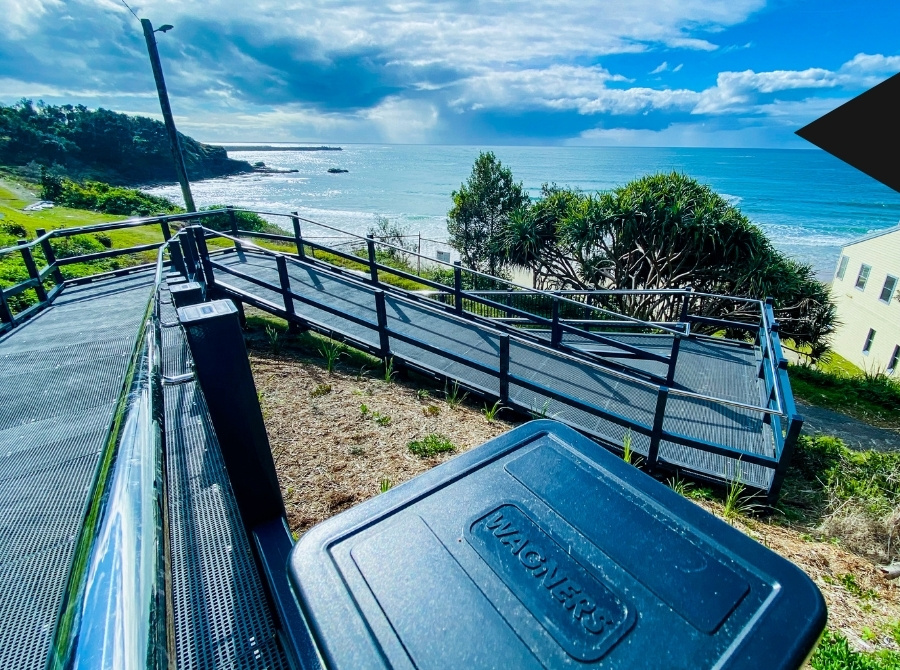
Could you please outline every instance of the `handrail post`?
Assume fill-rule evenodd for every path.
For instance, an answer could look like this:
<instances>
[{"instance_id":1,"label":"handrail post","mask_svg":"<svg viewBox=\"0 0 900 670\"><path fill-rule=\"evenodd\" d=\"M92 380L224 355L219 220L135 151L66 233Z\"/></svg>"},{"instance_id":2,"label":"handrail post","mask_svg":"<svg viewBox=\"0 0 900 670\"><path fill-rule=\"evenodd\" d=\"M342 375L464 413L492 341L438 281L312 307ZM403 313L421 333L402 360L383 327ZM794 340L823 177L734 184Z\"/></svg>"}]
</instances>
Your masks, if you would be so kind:
<instances>
[{"instance_id":1,"label":"handrail post","mask_svg":"<svg viewBox=\"0 0 900 670\"><path fill-rule=\"evenodd\" d=\"M551 337L551 346L556 347L560 346L562 341L562 332L559 311L560 313L559 300L555 295L552 300L552 314Z\"/></svg>"},{"instance_id":2,"label":"handrail post","mask_svg":"<svg viewBox=\"0 0 900 670\"><path fill-rule=\"evenodd\" d=\"M674 335L673 336L673 341L670 353L666 379L666 385L671 387L674 382L678 358L682 341L683 335L679 333Z\"/></svg>"},{"instance_id":3,"label":"handrail post","mask_svg":"<svg viewBox=\"0 0 900 670\"><path fill-rule=\"evenodd\" d=\"M367 234L366 240L370 277L373 284L378 285L378 272L374 238L371 234Z\"/></svg>"},{"instance_id":4,"label":"handrail post","mask_svg":"<svg viewBox=\"0 0 900 670\"><path fill-rule=\"evenodd\" d=\"M766 503L773 506L776 503L788 469L791 463L792 457L798 441L804 420L801 415L795 414L790 417L788 429L773 477L772 482L767 495Z\"/></svg>"},{"instance_id":5,"label":"handrail post","mask_svg":"<svg viewBox=\"0 0 900 670\"><path fill-rule=\"evenodd\" d=\"M169 225L168 218L162 217L159 221L164 241L169 241L171 238L171 230Z\"/></svg>"},{"instance_id":6,"label":"handrail post","mask_svg":"<svg viewBox=\"0 0 900 670\"><path fill-rule=\"evenodd\" d=\"M169 243L168 248L172 265L173 265L178 272L186 277L188 275L182 250L182 245L180 239L172 239Z\"/></svg>"},{"instance_id":7,"label":"handrail post","mask_svg":"<svg viewBox=\"0 0 900 670\"><path fill-rule=\"evenodd\" d=\"M178 238L184 257L186 278L190 281L195 281L198 273L198 264L192 237L189 228L183 228L179 234Z\"/></svg>"},{"instance_id":8,"label":"handrail post","mask_svg":"<svg viewBox=\"0 0 900 670\"><path fill-rule=\"evenodd\" d=\"M226 208L229 220L231 230L231 234L234 238L239 238L239 234L235 210L232 205L227 205ZM236 239L234 241L234 247L236 251L242 251L242 246L239 241Z\"/></svg>"},{"instance_id":9,"label":"handrail post","mask_svg":"<svg viewBox=\"0 0 900 670\"><path fill-rule=\"evenodd\" d=\"M666 405L670 389L666 386L660 386L658 392L653 425L647 459L647 472L653 472L657 465L659 448L662 436Z\"/></svg>"},{"instance_id":10,"label":"handrail post","mask_svg":"<svg viewBox=\"0 0 900 670\"><path fill-rule=\"evenodd\" d=\"M31 251L30 247L26 246L22 246L20 249L27 272L31 278L36 280L36 284L35 289L39 302L45 302L47 299L47 294L44 288ZM18 240L19 245L28 245L28 240Z\"/></svg>"},{"instance_id":11,"label":"handrail post","mask_svg":"<svg viewBox=\"0 0 900 670\"><path fill-rule=\"evenodd\" d=\"M64 280L60 269L56 264L57 259L50 243L49 239L45 239L40 242L42 250L48 265L54 267L52 274L57 284L62 284ZM37 228L36 233L37 237L41 237L46 234L46 230L42 228Z\"/></svg>"},{"instance_id":12,"label":"handrail post","mask_svg":"<svg viewBox=\"0 0 900 670\"><path fill-rule=\"evenodd\" d=\"M509 378L510 356L510 336L505 334L499 335L499 396L501 403L509 404Z\"/></svg>"},{"instance_id":13,"label":"handrail post","mask_svg":"<svg viewBox=\"0 0 900 670\"><path fill-rule=\"evenodd\" d=\"M379 348L382 357L386 362L390 355L390 346L387 319L386 304L385 295L383 290L376 290L374 294L375 298L377 321L377 326L379 338Z\"/></svg>"},{"instance_id":14,"label":"handrail post","mask_svg":"<svg viewBox=\"0 0 900 670\"><path fill-rule=\"evenodd\" d=\"M295 316L295 308L293 299L291 295L290 277L287 269L286 260L282 254L276 257L276 263L285 310L287 314L287 319L290 331L296 330L296 325L293 320Z\"/></svg>"},{"instance_id":15,"label":"handrail post","mask_svg":"<svg viewBox=\"0 0 900 670\"><path fill-rule=\"evenodd\" d=\"M688 324L690 302L691 296L694 290L691 286L685 288L685 292L683 295L680 316L681 323Z\"/></svg>"},{"instance_id":16,"label":"handrail post","mask_svg":"<svg viewBox=\"0 0 900 670\"><path fill-rule=\"evenodd\" d=\"M455 261L453 265L454 279L454 304L455 312L459 315L463 315L462 288L462 282L461 261Z\"/></svg>"},{"instance_id":17,"label":"handrail post","mask_svg":"<svg viewBox=\"0 0 900 670\"><path fill-rule=\"evenodd\" d=\"M291 218L294 234L298 257L302 260L305 260L305 253L302 238L299 216L297 211L291 211Z\"/></svg>"},{"instance_id":18,"label":"handrail post","mask_svg":"<svg viewBox=\"0 0 900 670\"><path fill-rule=\"evenodd\" d=\"M207 287L207 291L214 286L215 282L213 272L205 239L203 228L199 226L191 226L189 230L196 248L200 262L200 267L198 267L199 279L205 283Z\"/></svg>"},{"instance_id":19,"label":"handrail post","mask_svg":"<svg viewBox=\"0 0 900 670\"><path fill-rule=\"evenodd\" d=\"M15 320L10 307L9 306L4 289L0 286L0 323L5 323L14 324Z\"/></svg>"}]
</instances>

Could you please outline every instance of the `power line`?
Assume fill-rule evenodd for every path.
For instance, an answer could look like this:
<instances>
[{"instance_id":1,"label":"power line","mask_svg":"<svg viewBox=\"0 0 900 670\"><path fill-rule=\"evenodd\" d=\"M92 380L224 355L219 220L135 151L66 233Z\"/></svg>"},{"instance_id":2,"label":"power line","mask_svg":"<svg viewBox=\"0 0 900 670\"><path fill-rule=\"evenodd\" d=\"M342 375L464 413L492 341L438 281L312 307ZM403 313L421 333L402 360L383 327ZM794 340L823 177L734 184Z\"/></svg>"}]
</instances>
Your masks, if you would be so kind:
<instances>
[{"instance_id":1,"label":"power line","mask_svg":"<svg viewBox=\"0 0 900 670\"><path fill-rule=\"evenodd\" d=\"M134 17L140 21L139 17L137 15L131 7L124 1L126 0L121 0L122 4L131 12Z\"/></svg>"}]
</instances>

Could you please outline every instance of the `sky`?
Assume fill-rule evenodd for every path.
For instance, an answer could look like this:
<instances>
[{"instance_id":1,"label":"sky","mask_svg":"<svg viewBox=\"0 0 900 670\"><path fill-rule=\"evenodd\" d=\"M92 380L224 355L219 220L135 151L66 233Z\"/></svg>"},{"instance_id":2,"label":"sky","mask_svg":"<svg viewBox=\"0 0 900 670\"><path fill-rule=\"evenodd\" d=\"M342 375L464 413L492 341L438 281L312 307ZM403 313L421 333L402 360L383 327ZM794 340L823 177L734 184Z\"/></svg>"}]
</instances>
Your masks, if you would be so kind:
<instances>
[{"instance_id":1,"label":"sky","mask_svg":"<svg viewBox=\"0 0 900 670\"><path fill-rule=\"evenodd\" d=\"M552 0L509 2L486 0L352 0L315 2L224 0L134 0L130 4L138 16L175 29L156 35L178 129L203 141L269 141L529 145L577 145L811 148L793 132L900 70L900 2L893 0L631 0L624 1ZM161 118L140 23L119 0L0 0L5 25L0 38L0 102L10 105L23 97L55 104L72 103Z\"/></svg>"}]
</instances>

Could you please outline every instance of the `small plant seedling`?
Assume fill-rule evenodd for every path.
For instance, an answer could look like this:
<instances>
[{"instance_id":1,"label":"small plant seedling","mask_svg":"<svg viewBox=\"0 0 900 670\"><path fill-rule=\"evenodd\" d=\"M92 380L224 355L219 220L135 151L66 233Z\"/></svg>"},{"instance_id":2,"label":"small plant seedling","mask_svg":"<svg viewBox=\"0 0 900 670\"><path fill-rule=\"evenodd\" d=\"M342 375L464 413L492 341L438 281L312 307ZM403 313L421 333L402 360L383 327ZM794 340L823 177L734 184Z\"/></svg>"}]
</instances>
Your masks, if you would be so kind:
<instances>
[{"instance_id":1,"label":"small plant seedling","mask_svg":"<svg viewBox=\"0 0 900 670\"><path fill-rule=\"evenodd\" d=\"M494 403L494 405L489 408L486 404L482 411L483 415L484 415L487 422L492 423L495 419L497 415L503 408L499 400Z\"/></svg>"},{"instance_id":2,"label":"small plant seedling","mask_svg":"<svg viewBox=\"0 0 900 670\"><path fill-rule=\"evenodd\" d=\"M316 386L310 393L311 397L316 398L328 394L332 392L332 388L331 384L324 384L324 383Z\"/></svg>"},{"instance_id":3,"label":"small plant seedling","mask_svg":"<svg viewBox=\"0 0 900 670\"><path fill-rule=\"evenodd\" d=\"M368 416L370 414L370 410L366 404L361 404L360 407L360 411L362 415L364 418Z\"/></svg>"},{"instance_id":4,"label":"small plant seedling","mask_svg":"<svg viewBox=\"0 0 900 670\"><path fill-rule=\"evenodd\" d=\"M871 589L865 589L858 584L855 577L852 573L838 575L838 579L842 586L849 592L855 596L863 600L869 600L877 598L878 596L877 592Z\"/></svg>"},{"instance_id":5,"label":"small plant seedling","mask_svg":"<svg viewBox=\"0 0 900 670\"><path fill-rule=\"evenodd\" d=\"M391 480L387 478L383 478L380 482L380 493L384 493L391 489L393 485L392 484Z\"/></svg>"},{"instance_id":6,"label":"small plant seedling","mask_svg":"<svg viewBox=\"0 0 900 670\"><path fill-rule=\"evenodd\" d=\"M630 429L626 431L626 432L623 438L623 459L626 463L638 466L641 459L639 455L635 454L632 448L632 434Z\"/></svg>"},{"instance_id":7,"label":"small plant seedling","mask_svg":"<svg viewBox=\"0 0 900 670\"><path fill-rule=\"evenodd\" d=\"M362 447L356 446L350 448L349 452L351 455L358 456L364 455L365 451Z\"/></svg>"},{"instance_id":8,"label":"small plant seedling","mask_svg":"<svg viewBox=\"0 0 900 670\"><path fill-rule=\"evenodd\" d=\"M383 427L389 425L391 422L391 417L388 415L382 414L378 412L373 413L373 417L378 425Z\"/></svg>"},{"instance_id":9,"label":"small plant seedling","mask_svg":"<svg viewBox=\"0 0 900 670\"><path fill-rule=\"evenodd\" d=\"M360 369L356 376L356 381L359 382L361 381L368 371L368 366L364 365L363 364Z\"/></svg>"},{"instance_id":10,"label":"small plant seedling","mask_svg":"<svg viewBox=\"0 0 900 670\"><path fill-rule=\"evenodd\" d=\"M440 408L435 405L427 405L423 410L424 415L428 417L437 417L440 413Z\"/></svg>"},{"instance_id":11,"label":"small plant seedling","mask_svg":"<svg viewBox=\"0 0 900 670\"><path fill-rule=\"evenodd\" d=\"M713 490L707 487L699 487L693 488L687 493L688 497L695 500L712 500L715 498L715 494Z\"/></svg>"},{"instance_id":12,"label":"small plant seedling","mask_svg":"<svg viewBox=\"0 0 900 670\"><path fill-rule=\"evenodd\" d=\"M331 339L327 339L319 349L320 354L325 358L326 364L326 369L329 374L332 374L336 363L341 354L341 348L339 343Z\"/></svg>"},{"instance_id":13,"label":"small plant seedling","mask_svg":"<svg viewBox=\"0 0 900 670\"><path fill-rule=\"evenodd\" d=\"M389 358L385 359L384 366L384 376L383 378L386 383L390 384L393 382L396 372L394 369L394 357Z\"/></svg>"},{"instance_id":14,"label":"small plant seedling","mask_svg":"<svg viewBox=\"0 0 900 670\"><path fill-rule=\"evenodd\" d=\"M532 409L529 411L533 419L544 419L548 417L548 411L550 403L549 398L542 403L540 409L536 409L534 404L532 402Z\"/></svg>"},{"instance_id":15,"label":"small plant seedling","mask_svg":"<svg viewBox=\"0 0 900 670\"><path fill-rule=\"evenodd\" d=\"M421 401L425 401L431 398L430 393L427 389L418 389L416 392L417 399Z\"/></svg>"},{"instance_id":16,"label":"small plant seedling","mask_svg":"<svg viewBox=\"0 0 900 670\"><path fill-rule=\"evenodd\" d=\"M460 390L458 382L454 381L452 385L449 387L445 384L444 392L446 401L451 409L456 409L462 404L468 395L466 392L460 394Z\"/></svg>"},{"instance_id":17,"label":"small plant seedling","mask_svg":"<svg viewBox=\"0 0 900 670\"><path fill-rule=\"evenodd\" d=\"M900 620L896 621L888 625L888 632L894 641L900 646Z\"/></svg>"},{"instance_id":18,"label":"small plant seedling","mask_svg":"<svg viewBox=\"0 0 900 670\"><path fill-rule=\"evenodd\" d=\"M421 440L412 441L408 443L408 448L411 453L423 458L433 456L441 453L453 451L456 449L455 445L445 436L438 434L430 434Z\"/></svg>"},{"instance_id":19,"label":"small plant seedling","mask_svg":"<svg viewBox=\"0 0 900 670\"><path fill-rule=\"evenodd\" d=\"M280 349L280 341L279 343L280 331L273 325L270 324L265 327L266 334L273 354L278 354Z\"/></svg>"},{"instance_id":20,"label":"small plant seedling","mask_svg":"<svg viewBox=\"0 0 900 670\"><path fill-rule=\"evenodd\" d=\"M689 491L693 488L693 484L682 479L676 475L668 479L667 483L674 492L685 497L689 497Z\"/></svg>"},{"instance_id":21,"label":"small plant seedling","mask_svg":"<svg viewBox=\"0 0 900 670\"><path fill-rule=\"evenodd\" d=\"M861 638L866 641L871 642L877 640L877 634L868 627L864 627L861 632Z\"/></svg>"}]
</instances>

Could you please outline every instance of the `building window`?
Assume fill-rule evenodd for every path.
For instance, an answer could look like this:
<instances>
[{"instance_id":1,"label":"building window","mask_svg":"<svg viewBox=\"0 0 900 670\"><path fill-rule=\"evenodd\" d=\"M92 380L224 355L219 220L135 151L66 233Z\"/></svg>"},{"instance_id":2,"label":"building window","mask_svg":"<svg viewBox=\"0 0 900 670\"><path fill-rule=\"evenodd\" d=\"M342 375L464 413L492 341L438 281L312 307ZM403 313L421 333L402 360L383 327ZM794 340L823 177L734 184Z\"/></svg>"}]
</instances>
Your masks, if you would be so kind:
<instances>
[{"instance_id":1,"label":"building window","mask_svg":"<svg viewBox=\"0 0 900 670\"><path fill-rule=\"evenodd\" d=\"M840 280L844 280L845 273L848 265L849 259L847 256L843 255L840 258L838 266L836 273L836 278Z\"/></svg>"},{"instance_id":2,"label":"building window","mask_svg":"<svg viewBox=\"0 0 900 670\"><path fill-rule=\"evenodd\" d=\"M876 333L874 329L869 329L864 345L863 350L863 354L868 354L870 350Z\"/></svg>"},{"instance_id":3,"label":"building window","mask_svg":"<svg viewBox=\"0 0 900 670\"><path fill-rule=\"evenodd\" d=\"M862 263L855 285L859 290L864 290L871 271L871 266Z\"/></svg>"},{"instance_id":4,"label":"building window","mask_svg":"<svg viewBox=\"0 0 900 670\"><path fill-rule=\"evenodd\" d=\"M887 373L892 374L894 371L900 358L900 346L895 346L893 350L892 354L887 367Z\"/></svg>"},{"instance_id":5,"label":"building window","mask_svg":"<svg viewBox=\"0 0 900 670\"><path fill-rule=\"evenodd\" d=\"M897 284L898 278L888 275L885 282L880 295L880 300L886 303L889 303L892 297Z\"/></svg>"}]
</instances>

